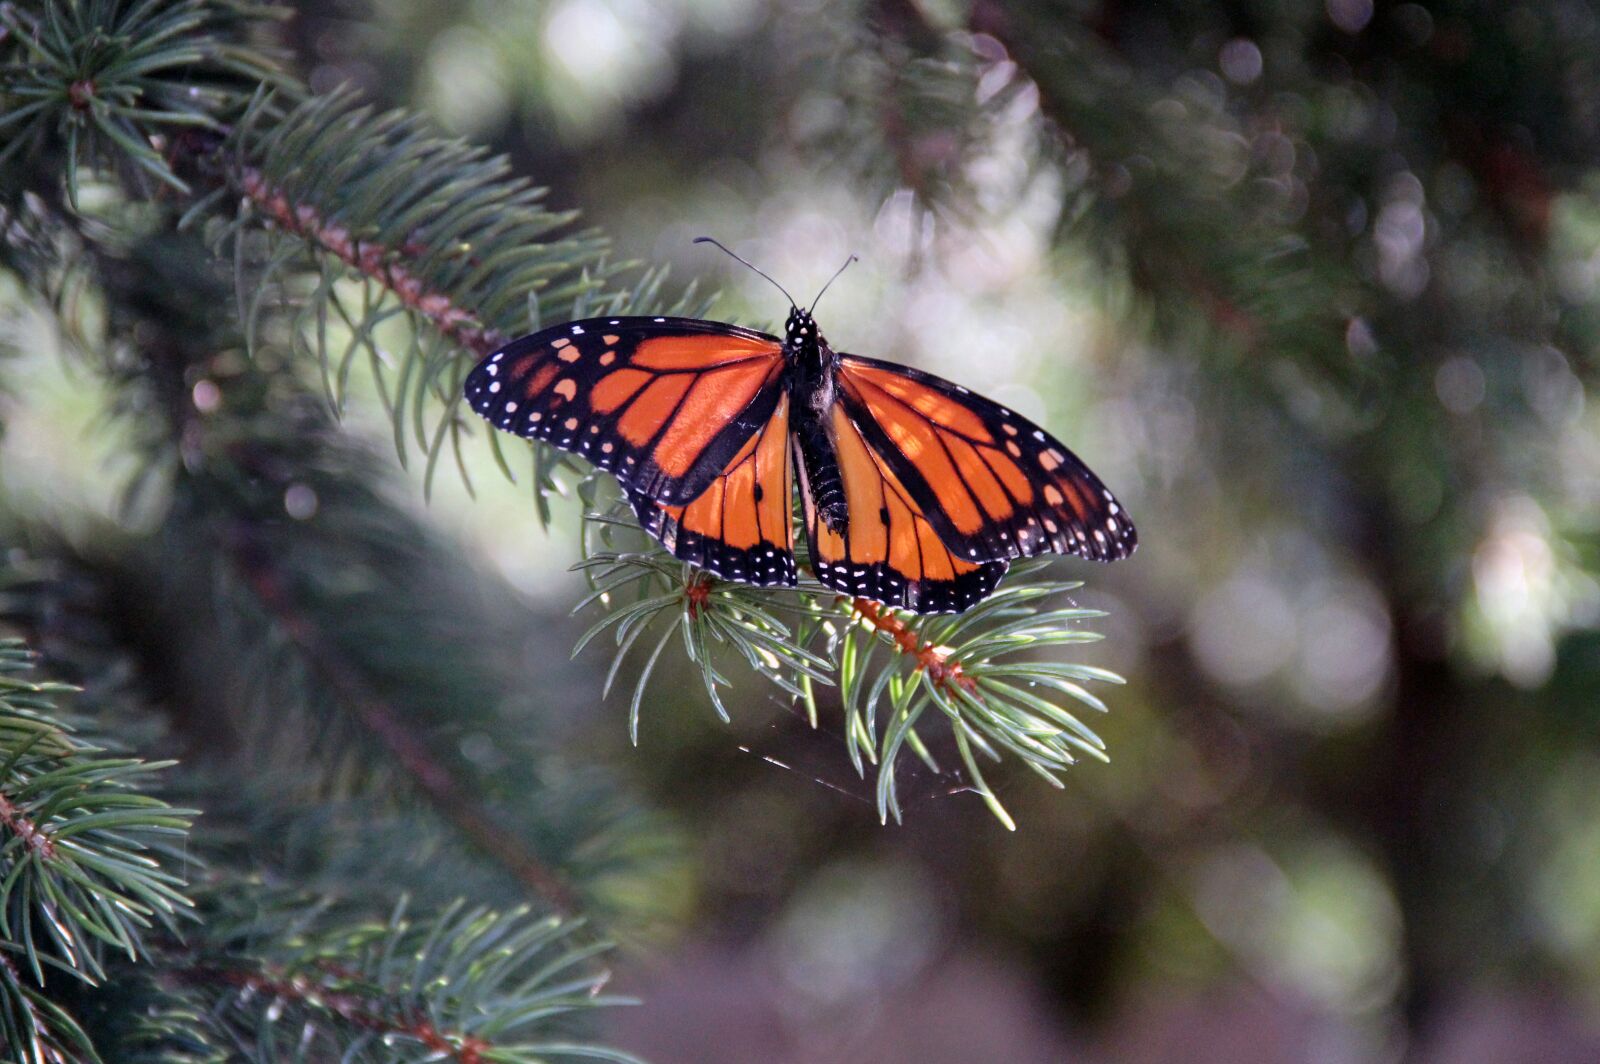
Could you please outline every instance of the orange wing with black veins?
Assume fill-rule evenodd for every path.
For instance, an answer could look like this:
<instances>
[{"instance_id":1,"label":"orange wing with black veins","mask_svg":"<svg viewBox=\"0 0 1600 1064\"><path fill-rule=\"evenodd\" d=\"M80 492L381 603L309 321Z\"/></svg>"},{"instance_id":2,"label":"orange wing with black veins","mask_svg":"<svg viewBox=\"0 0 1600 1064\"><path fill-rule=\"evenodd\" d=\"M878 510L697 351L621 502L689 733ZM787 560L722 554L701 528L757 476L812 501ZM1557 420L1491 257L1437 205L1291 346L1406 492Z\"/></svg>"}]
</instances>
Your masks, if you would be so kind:
<instances>
[{"instance_id":1,"label":"orange wing with black veins","mask_svg":"<svg viewBox=\"0 0 1600 1064\"><path fill-rule=\"evenodd\" d=\"M872 447L843 407L837 403L830 414L833 439L848 509L848 521L842 533L830 529L819 519L808 490L803 493L813 569L822 583L845 594L867 598L920 613L960 612L991 594L1009 566L1003 559L972 562L957 555L943 540L923 506L911 494L880 452Z\"/></svg>"},{"instance_id":2,"label":"orange wing with black veins","mask_svg":"<svg viewBox=\"0 0 1600 1064\"><path fill-rule=\"evenodd\" d=\"M1058 552L1108 562L1129 556L1138 544L1135 527L1111 492L1064 444L1015 412L931 374L860 356L842 355L839 362L839 404L880 463L889 470L938 535L957 557L976 563Z\"/></svg>"},{"instance_id":3,"label":"orange wing with black veins","mask_svg":"<svg viewBox=\"0 0 1600 1064\"><path fill-rule=\"evenodd\" d=\"M734 326L681 318L616 317L591 319L559 325L511 342L482 361L468 377L463 389L470 406L497 428L542 441L581 456L615 476L629 494L671 506L689 503L703 493L772 417L782 394L783 347L774 337Z\"/></svg>"},{"instance_id":4,"label":"orange wing with black veins","mask_svg":"<svg viewBox=\"0 0 1600 1064\"><path fill-rule=\"evenodd\" d=\"M631 499L642 526L680 558L717 576L763 586L794 586L796 582L792 507L794 480L789 443L788 397L782 396L769 419L697 498L682 506L665 506L643 495L634 494Z\"/></svg>"}]
</instances>

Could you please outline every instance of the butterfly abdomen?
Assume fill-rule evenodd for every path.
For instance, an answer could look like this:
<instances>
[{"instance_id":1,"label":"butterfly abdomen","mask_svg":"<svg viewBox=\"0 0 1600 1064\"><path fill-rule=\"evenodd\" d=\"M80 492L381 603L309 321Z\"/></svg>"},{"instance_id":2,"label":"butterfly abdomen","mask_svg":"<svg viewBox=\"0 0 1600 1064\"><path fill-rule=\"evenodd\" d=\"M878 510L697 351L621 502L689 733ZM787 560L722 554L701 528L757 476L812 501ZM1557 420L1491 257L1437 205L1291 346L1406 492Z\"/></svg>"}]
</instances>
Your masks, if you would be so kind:
<instances>
[{"instance_id":1,"label":"butterfly abdomen","mask_svg":"<svg viewBox=\"0 0 1600 1064\"><path fill-rule=\"evenodd\" d=\"M800 337L791 323L789 342L791 368L789 382L795 415L794 434L805 485L818 518L832 531L843 534L848 524L848 503L829 425L836 398L836 383L833 372L832 355L812 328Z\"/></svg>"},{"instance_id":2,"label":"butterfly abdomen","mask_svg":"<svg viewBox=\"0 0 1600 1064\"><path fill-rule=\"evenodd\" d=\"M848 504L840 471L831 440L820 429L809 431L810 426L798 426L796 432L799 454L799 461L804 471L805 485L819 518L828 529L842 535L848 527Z\"/></svg>"}]
</instances>

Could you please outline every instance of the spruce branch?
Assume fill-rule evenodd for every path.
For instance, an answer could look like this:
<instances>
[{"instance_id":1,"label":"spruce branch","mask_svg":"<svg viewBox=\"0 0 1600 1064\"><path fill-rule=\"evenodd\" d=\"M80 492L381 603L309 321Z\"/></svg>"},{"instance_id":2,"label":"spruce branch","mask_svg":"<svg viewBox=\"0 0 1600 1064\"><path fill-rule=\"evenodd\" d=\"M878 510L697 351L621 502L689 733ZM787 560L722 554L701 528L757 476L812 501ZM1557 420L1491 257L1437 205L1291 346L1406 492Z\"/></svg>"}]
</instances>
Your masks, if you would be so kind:
<instances>
[{"instance_id":1,"label":"spruce branch","mask_svg":"<svg viewBox=\"0 0 1600 1064\"><path fill-rule=\"evenodd\" d=\"M610 261L600 234L572 228L573 214L548 208L541 191L478 148L441 137L403 110L379 113L347 91L318 95L262 82L234 120L170 143L193 191L176 224L203 230L218 259L232 262L239 323L250 351L308 354L334 411L344 409L356 364L364 364L391 419L397 454L424 453L426 491L448 448L470 489L462 445L473 434L486 438L502 471L512 474L498 435L462 415L461 381L473 361L549 314L698 312L692 291L670 300L659 271L630 276ZM590 552L583 564L596 583L592 601L614 607L579 642L610 634L619 649L607 680L608 691L636 648L644 664L633 687L629 726L634 735L655 669L674 642L698 670L713 707L725 719L726 657L769 679L816 717L815 689L834 681L865 696L847 715L856 767L878 762L881 815L899 815L892 782L895 758L904 747L927 755L915 723L929 705L947 718L968 776L998 811L976 757L1008 750L1048 778L1074 759L1072 737L1092 748L1097 742L1072 714L1021 686L1014 691L993 659L1028 645L1047 647L1068 641L1043 623L1014 625L1034 610L1024 593L1052 588L1021 576L1038 570L1018 565L1005 595L967 615L966 645L949 674L935 657L874 658L848 605L813 584L794 593L713 582L653 549ZM979 130L984 109L974 92L979 67L970 48L952 47L884 82L895 56L880 55L863 83L865 96L885 92L904 111L933 114L940 126ZM567 455L531 443L532 491L544 519L547 498L569 474L587 505L597 482ZM387 748L434 799L449 797L444 775L403 743ZM190 449L213 435L187 406L187 382L170 390ZM1093 700L1079 685L1044 684L1052 699ZM931 648L946 645L940 620L915 622ZM245 455L245 467L276 460L245 443L218 468ZM388 734L385 714L355 714L368 734ZM1039 615L1070 626L1090 615L1053 610ZM880 738L875 713L884 694L893 713ZM850 669L869 660L875 670L868 684ZM257 599L285 622L282 600ZM970 624L994 624L989 643ZM953 174L953 158L933 169Z\"/></svg>"},{"instance_id":2,"label":"spruce branch","mask_svg":"<svg viewBox=\"0 0 1600 1064\"><path fill-rule=\"evenodd\" d=\"M0 822L6 829L0 851L0 934L18 951L32 979L43 982L46 966L72 973L91 983L104 978L104 950L139 956L143 934L156 924L169 927L191 907L178 874L162 862L179 857L175 842L186 836L195 811L174 808L142 792L152 774L168 765L102 756L103 749L72 733L56 715L56 698L71 689L28 679L32 658L20 640L0 640Z\"/></svg>"},{"instance_id":3,"label":"spruce branch","mask_svg":"<svg viewBox=\"0 0 1600 1064\"><path fill-rule=\"evenodd\" d=\"M342 411L356 363L367 366L391 419L397 452L404 463L414 448L426 456L426 494L447 444L464 481L472 487L461 449L473 430L461 414L461 382L470 366L514 334L538 328L546 311L580 317L592 313L704 313L691 285L673 299L664 295L665 271L636 271L613 292L607 286L623 279L622 267L609 261L606 240L593 230L573 230L574 214L545 207L543 190L512 174L508 160L433 133L425 122L404 112L376 113L351 93L308 98L283 112L274 98L261 98L225 142L214 146L206 163L242 193L240 213L212 227L218 253L234 259L240 313L253 346L273 294L291 311L284 329L289 341L317 361L330 404ZM541 517L557 471L577 469L567 455L530 442ZM514 480L499 438L486 435L497 465ZM355 296L344 280L360 282ZM403 316L412 328L395 330Z\"/></svg>"},{"instance_id":4,"label":"spruce branch","mask_svg":"<svg viewBox=\"0 0 1600 1064\"><path fill-rule=\"evenodd\" d=\"M285 231L330 254L366 278L380 284L449 339L483 358L508 339L502 332L483 326L470 311L456 305L448 294L432 290L401 260L400 254L421 257L426 250L419 240L393 251L377 241L360 241L343 226L327 223L311 205L293 206L287 196L273 189L259 170L247 166L239 176L239 184L250 202Z\"/></svg>"},{"instance_id":5,"label":"spruce branch","mask_svg":"<svg viewBox=\"0 0 1600 1064\"><path fill-rule=\"evenodd\" d=\"M89 365L106 377L131 428L141 464L135 479L165 512L156 541L140 550L143 590L128 625L165 630L176 656L213 675L226 713L207 715L213 738L238 746L241 759L285 789L315 793L384 792L397 783L436 810L442 824L415 815L405 832L449 862L471 868L471 879L487 897L520 897L532 890L563 911L576 911L574 876L597 915L649 923L650 883L673 873L672 833L627 802L615 784L539 748L526 723L504 713L505 697L526 674L503 659L502 648L475 635L521 616L510 604L463 595L473 581L457 552L396 503L388 474L368 450L341 436L275 347L262 347L255 362L242 362L217 275L194 236L170 235L105 254L89 244L82 264L113 303L120 330L143 340ZM461 741L494 736L496 769L489 771L463 756ZM316 501L314 520L289 518L284 499L295 490ZM197 380L216 395L203 409L194 400ZM669 845L641 844L641 832ZM486 858L478 868L463 850Z\"/></svg>"},{"instance_id":6,"label":"spruce branch","mask_svg":"<svg viewBox=\"0 0 1600 1064\"><path fill-rule=\"evenodd\" d=\"M218 619L240 644L275 646L277 663L264 672L248 667L243 678L249 702L270 710L271 724L259 713L246 712L240 728L268 758L312 754L334 778L347 778L354 738L437 812L458 845L471 849L559 911L574 912L579 903L567 875L601 859L630 834L610 818L610 799L572 808L554 798L530 801L545 790L537 752L515 723L500 716L498 694L513 677L490 663L487 650L469 634L484 629L487 617L442 593L446 548L378 495L382 481L367 455L332 436L317 407L300 395L297 416L283 422L269 408L240 423L191 426L179 435L199 458L193 473L178 483L180 504L164 566L181 572L184 557L211 558L201 581L226 590L214 603ZM476 732L493 735L507 768L492 774L472 767L460 755L459 738ZM283 499L297 485L317 499L317 519L303 526L284 526ZM244 381L222 381L224 403L249 402L249 373ZM298 725L283 744L284 698L292 699ZM307 749L301 731L324 736ZM420 660L412 650L419 642L430 649Z\"/></svg>"},{"instance_id":7,"label":"spruce branch","mask_svg":"<svg viewBox=\"0 0 1600 1064\"><path fill-rule=\"evenodd\" d=\"M73 729L58 703L72 688L31 678L34 656L19 639L0 639L0 939L0 1045L30 1064L96 1059L89 1039L73 1017L46 991L62 978L93 987L106 981L115 955L130 961L148 959L150 932L173 933L192 908L177 867L188 863L179 846L187 840L194 811L173 807L146 792L166 764L105 755L104 749Z\"/></svg>"},{"instance_id":8,"label":"spruce branch","mask_svg":"<svg viewBox=\"0 0 1600 1064\"><path fill-rule=\"evenodd\" d=\"M323 968L329 979L322 982L269 969L261 972L198 969L193 973L196 978L219 981L239 987L244 994L265 999L275 1008L287 1002L336 1016L358 1031L368 1031L397 1040L407 1040L440 1057L466 1064L479 1064L494 1047L484 1039L442 1031L426 1020L413 1016L385 1015L381 1004L349 991L335 989L325 984L335 978L345 983L354 979L342 969Z\"/></svg>"},{"instance_id":9,"label":"spruce branch","mask_svg":"<svg viewBox=\"0 0 1600 1064\"><path fill-rule=\"evenodd\" d=\"M20 154L60 151L68 202L77 209L83 173L100 164L186 194L191 189L163 151L174 138L192 130L219 130L243 108L260 85L276 85L283 79L273 56L251 39L260 24L280 17L282 9L243 0L161 0L129 3L116 0L0 2L0 175Z\"/></svg>"},{"instance_id":10,"label":"spruce branch","mask_svg":"<svg viewBox=\"0 0 1600 1064\"><path fill-rule=\"evenodd\" d=\"M608 694L635 649L644 655L629 703L630 734L637 743L639 719L651 676L674 637L681 641L721 719L730 720L718 690L729 682L717 666L716 651L742 658L752 669L804 706L813 728L820 721L817 684L841 689L847 752L859 776L876 771L879 818L903 819L895 785L897 758L908 749L940 771L917 726L931 706L943 715L972 787L1005 825L1016 826L979 768L978 754L997 762L1002 748L1058 788L1059 773L1085 756L1106 761L1105 744L1087 724L1060 703L1066 699L1103 713L1107 706L1083 685L1094 682L1121 683L1121 677L1102 668L1059 661L1018 659L1017 654L1101 639L1080 625L1105 614L1073 605L1049 608L1045 602L1082 585L1041 579L1046 560L1016 565L1020 577L962 615L916 617L867 600L840 596L809 579L796 590L759 589L715 579L659 550L594 549L579 567L589 576L591 591L575 610L601 605L607 612L580 637L574 655L608 632L616 648L604 687ZM590 515L601 528L614 528L615 517Z\"/></svg>"},{"instance_id":11,"label":"spruce branch","mask_svg":"<svg viewBox=\"0 0 1600 1064\"><path fill-rule=\"evenodd\" d=\"M1084 756L1107 761L1104 743L1094 731L1061 703L1064 698L1103 713L1107 706L1082 685L1087 682L1122 683L1121 678L1105 669L1067 662L1015 657L1022 653L1099 640L1101 634L1081 628L1081 622L1105 615L1100 611L1069 605L1050 608L1048 601L1082 585L1041 579L1046 562L1034 561L1017 566L1022 577L1003 584L991 597L961 615L914 617L860 600L841 600L840 604L858 621L833 633L850 755L859 773L870 763L876 765L879 817L902 819L893 766L907 747L937 771L938 766L918 728L930 706L944 716L971 786L1008 829L1016 826L983 774L976 755L998 762L1002 748L1055 787L1063 786L1058 774ZM889 649L894 658L883 667L874 667L878 648Z\"/></svg>"},{"instance_id":12,"label":"spruce branch","mask_svg":"<svg viewBox=\"0 0 1600 1064\"><path fill-rule=\"evenodd\" d=\"M592 592L573 609L576 614L597 603L608 608L606 614L580 637L573 651L574 657L601 635L610 632L617 648L602 693L608 695L635 645L651 647L635 682L629 712L630 738L637 744L640 714L653 672L666 648L677 636L689 661L696 666L714 709L724 722L732 719L719 693L729 682L717 666L713 652L720 647L735 651L752 670L794 697L803 696L808 681L830 684L828 661L804 647L795 627L778 617L783 606L772 591L716 580L661 551L596 550L577 566L591 581Z\"/></svg>"},{"instance_id":13,"label":"spruce branch","mask_svg":"<svg viewBox=\"0 0 1600 1064\"><path fill-rule=\"evenodd\" d=\"M198 921L177 934L163 927L146 936L138 961L109 956L101 985L63 1000L59 992L35 994L37 1019L60 1041L82 1021L83 1049L43 1060L107 1059L132 1064L215 1064L240 1058L270 1062L311 1059L504 1061L631 1058L590 1042L585 1032L595 1011L621 1001L605 993L607 945L586 924L525 905L497 909L451 900L480 881L456 874L459 863L430 862L444 882L416 881L417 870L395 875L394 851L431 845L426 821L412 813L410 829L389 831L375 805L353 810L348 802L287 802L280 791L240 783L237 773L192 764L163 774L167 789L207 795L207 816L191 842L206 861L196 892ZM85 600L87 571L70 578L63 565L20 564L14 551L1 568L9 619L40 628L46 642L74 668L129 677L120 684L100 684L90 707L97 719L129 716L137 673L116 664L128 652ZM438 901L405 902L414 884ZM290 856L301 849L324 855L318 862Z\"/></svg>"},{"instance_id":14,"label":"spruce branch","mask_svg":"<svg viewBox=\"0 0 1600 1064\"><path fill-rule=\"evenodd\" d=\"M900 651L915 660L917 669L926 672L935 687L948 696L953 696L957 688L970 693L976 690L976 682L966 674L960 662L952 660L947 652L922 640L907 621L891 609L871 600L840 595L835 600L848 608L874 629L888 636Z\"/></svg>"},{"instance_id":15,"label":"spruce branch","mask_svg":"<svg viewBox=\"0 0 1600 1064\"><path fill-rule=\"evenodd\" d=\"M496 215L507 193L498 167L475 185L477 156L455 157L438 177L421 174L414 201L360 226L324 213L315 205L328 201L381 203L382 197L351 186L352 171L339 165L304 178L306 144L338 140L343 129L373 125L354 100L313 101L283 123L291 132L274 145L297 145L266 172L284 175L250 179L267 214L382 285L440 331L481 356L506 335L485 325L514 303L502 286L525 292L549 265L485 279L482 287L451 286L458 278L483 274L460 260L488 254L498 233ZM814 683L829 683L836 664L807 648L799 630L820 615L840 612L832 596L813 589L791 606L785 593L714 581L658 551L622 552L591 552L581 565L595 585L586 602L619 603L579 639L575 652L608 631L618 647L604 687L608 693L635 647L643 654L628 710L630 734L637 742L640 713L655 669L670 644L680 643L720 717L730 716L719 692L730 682L716 660L717 650L730 650L751 669L805 703L815 720ZM1033 623L1014 623L1035 614L1019 576L1012 576L1010 594L968 616L1003 622L989 641L970 633L973 668L966 673L927 658L920 667L920 685L885 670L873 686L891 691L896 723L871 759L880 761L879 815L901 816L893 788L893 763L903 744L921 748L914 722L930 704L949 718L967 775L1002 820L1011 823L979 768L975 753L997 757L996 745L1009 750L1047 779L1076 760L1074 749L1104 758L1101 741L1071 713L1028 689L1040 685L1040 670L988 660L1028 645L1046 647L1079 640L1082 630L1060 628L1097 615L1091 611L1056 610ZM436 398L446 417L431 434L421 431L420 398L412 406L418 441L435 455L448 430L454 440L462 361L446 353L427 354L414 343L401 377L442 383ZM382 136L420 145L411 154L449 154L399 116ZM354 334L370 345L384 304L367 300L361 316L346 316ZM427 203L427 191L465 165L472 181L457 179L451 207ZM1102 710L1103 704L1070 678L1051 676L1044 687ZM850 716L857 747L870 749L871 715ZM426 248L421 260L394 267L388 249ZM573 292L573 316L580 316L592 290L586 285ZM403 390L388 393L397 423L405 419ZM535 444L535 464L540 473L570 459L548 462ZM1069 677L1106 680L1110 675L1086 667ZM540 499L550 488L545 474L534 477ZM626 297L617 296L605 312L623 312ZM1034 584L1032 598L1059 588ZM795 610L794 628L779 616ZM352 143L351 154L376 150ZM282 182L299 180L298 186L285 193ZM973 677L985 673L982 691ZM371 245L357 232L373 233Z\"/></svg>"},{"instance_id":16,"label":"spruce branch","mask_svg":"<svg viewBox=\"0 0 1600 1064\"><path fill-rule=\"evenodd\" d=\"M330 645L315 620L295 605L288 581L275 564L266 545L241 526L232 546L232 558L252 592L340 700L414 782L473 845L492 858L558 912L570 915L578 910L577 900L567 880L538 858L513 829L497 822L498 818L413 729L403 713L373 693L365 679Z\"/></svg>"},{"instance_id":17,"label":"spruce branch","mask_svg":"<svg viewBox=\"0 0 1600 1064\"><path fill-rule=\"evenodd\" d=\"M239 1043L251 1045L261 1062L296 1060L329 1052L353 1062L455 1061L461 1064L531 1064L578 1059L637 1064L635 1057L571 1037L574 1024L595 1010L631 1002L603 992L610 973L592 962L610 946L592 941L581 923L535 914L524 907L502 912L455 903L432 915L413 915L403 900L386 921L331 921L314 910L301 916L292 909L273 919L278 930L266 936L257 916L240 926L242 953L208 952L171 971L170 980L206 1001L208 1019Z\"/></svg>"}]
</instances>

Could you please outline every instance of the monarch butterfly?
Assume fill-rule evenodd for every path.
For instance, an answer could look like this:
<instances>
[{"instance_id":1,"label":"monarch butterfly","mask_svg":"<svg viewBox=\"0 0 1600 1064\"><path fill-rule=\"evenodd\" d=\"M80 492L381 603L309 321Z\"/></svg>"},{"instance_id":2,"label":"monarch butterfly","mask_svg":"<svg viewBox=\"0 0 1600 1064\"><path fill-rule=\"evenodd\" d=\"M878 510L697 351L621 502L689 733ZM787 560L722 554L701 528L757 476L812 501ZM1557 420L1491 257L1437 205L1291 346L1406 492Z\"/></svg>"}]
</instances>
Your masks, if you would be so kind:
<instances>
[{"instance_id":1,"label":"monarch butterfly","mask_svg":"<svg viewBox=\"0 0 1600 1064\"><path fill-rule=\"evenodd\" d=\"M678 557L719 577L764 586L796 586L792 503L797 470L814 575L830 589L920 613L961 612L991 594L1013 559L1054 551L1110 562L1135 550L1136 529L1110 491L1062 443L1017 413L941 378L899 365L832 350L812 316L784 292L792 304L783 339L731 324L675 317L605 317L569 322L514 340L489 355L467 377L464 397L493 427L540 440L581 456L618 479L644 528ZM704 237L765 278L775 281L715 241Z\"/></svg>"}]
</instances>

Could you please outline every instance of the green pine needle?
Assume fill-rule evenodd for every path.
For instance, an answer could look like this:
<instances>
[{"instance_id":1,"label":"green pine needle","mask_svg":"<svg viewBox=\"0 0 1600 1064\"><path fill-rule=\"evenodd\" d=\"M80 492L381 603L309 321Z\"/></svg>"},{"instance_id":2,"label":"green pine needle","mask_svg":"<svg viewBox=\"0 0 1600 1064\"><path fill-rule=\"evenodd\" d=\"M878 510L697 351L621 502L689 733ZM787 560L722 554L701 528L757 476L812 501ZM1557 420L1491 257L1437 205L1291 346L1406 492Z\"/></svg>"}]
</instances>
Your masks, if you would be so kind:
<instances>
[{"instance_id":1,"label":"green pine needle","mask_svg":"<svg viewBox=\"0 0 1600 1064\"><path fill-rule=\"evenodd\" d=\"M31 679L34 659L21 640L0 640L0 940L0 1005L8 1032L21 1032L29 1021L41 1026L39 1039L79 1040L74 1028L37 993L56 972L93 984L105 980L109 953L135 960L147 957L146 936L155 928L173 934L192 908L181 872L191 862L183 852L195 811L173 807L144 792L165 764L111 756L75 731L62 719L58 704L72 689ZM9 1045L28 1045L7 1033Z\"/></svg>"}]
</instances>

